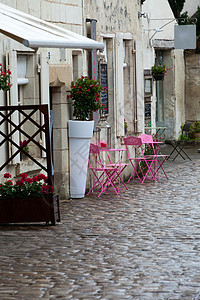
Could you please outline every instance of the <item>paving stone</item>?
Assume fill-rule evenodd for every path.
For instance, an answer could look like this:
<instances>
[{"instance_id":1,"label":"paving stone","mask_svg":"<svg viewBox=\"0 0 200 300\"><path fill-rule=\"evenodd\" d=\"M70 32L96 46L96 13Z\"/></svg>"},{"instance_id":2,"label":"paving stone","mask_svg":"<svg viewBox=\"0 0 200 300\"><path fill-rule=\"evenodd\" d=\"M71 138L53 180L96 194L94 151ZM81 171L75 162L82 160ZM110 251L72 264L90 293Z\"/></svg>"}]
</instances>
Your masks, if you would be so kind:
<instances>
[{"instance_id":1,"label":"paving stone","mask_svg":"<svg viewBox=\"0 0 200 300\"><path fill-rule=\"evenodd\" d=\"M187 150L193 162L180 158L174 161L167 161L164 166L170 180L161 179L156 182L146 182L142 184L133 181L128 184L128 191L121 193L119 197L113 195L103 195L99 198L93 195L80 199L65 200L60 203L61 213L61 222L54 226L39 225L33 226L14 225L10 226L0 226L0 299L5 300L67 299L102 300L152 300L195 300L200 299L199 293L200 289L200 212L199 208L200 196L200 154L195 147ZM162 153L169 153L169 148L163 146Z\"/></svg>"}]
</instances>

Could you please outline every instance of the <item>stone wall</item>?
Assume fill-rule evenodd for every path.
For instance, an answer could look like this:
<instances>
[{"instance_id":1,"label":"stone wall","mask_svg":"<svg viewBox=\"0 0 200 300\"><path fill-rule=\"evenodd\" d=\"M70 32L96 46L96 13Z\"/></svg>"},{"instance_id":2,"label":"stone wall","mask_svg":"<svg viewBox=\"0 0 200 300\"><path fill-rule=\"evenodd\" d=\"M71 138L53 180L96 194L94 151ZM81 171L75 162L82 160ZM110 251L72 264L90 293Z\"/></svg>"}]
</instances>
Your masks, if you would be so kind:
<instances>
[{"instance_id":1,"label":"stone wall","mask_svg":"<svg viewBox=\"0 0 200 300\"><path fill-rule=\"evenodd\" d=\"M185 55L186 72L185 83L185 91L186 95L185 96L186 100L185 104L186 110L185 115L185 119L188 120L194 121L195 120L200 120L200 54L193 53L189 52L186 52Z\"/></svg>"}]
</instances>

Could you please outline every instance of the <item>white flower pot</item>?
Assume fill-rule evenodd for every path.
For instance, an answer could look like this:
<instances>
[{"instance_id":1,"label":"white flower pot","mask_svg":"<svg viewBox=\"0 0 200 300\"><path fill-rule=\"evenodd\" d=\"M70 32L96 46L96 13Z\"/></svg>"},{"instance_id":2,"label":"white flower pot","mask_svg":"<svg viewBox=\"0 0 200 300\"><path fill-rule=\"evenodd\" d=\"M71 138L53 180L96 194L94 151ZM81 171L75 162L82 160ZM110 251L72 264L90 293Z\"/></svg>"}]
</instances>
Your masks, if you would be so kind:
<instances>
[{"instance_id":1,"label":"white flower pot","mask_svg":"<svg viewBox=\"0 0 200 300\"><path fill-rule=\"evenodd\" d=\"M87 177L88 161L89 156L90 140L93 135L94 121L83 121L69 120L68 126L69 130L69 143L70 165L70 198L83 198L85 195L86 181Z\"/></svg>"}]
</instances>

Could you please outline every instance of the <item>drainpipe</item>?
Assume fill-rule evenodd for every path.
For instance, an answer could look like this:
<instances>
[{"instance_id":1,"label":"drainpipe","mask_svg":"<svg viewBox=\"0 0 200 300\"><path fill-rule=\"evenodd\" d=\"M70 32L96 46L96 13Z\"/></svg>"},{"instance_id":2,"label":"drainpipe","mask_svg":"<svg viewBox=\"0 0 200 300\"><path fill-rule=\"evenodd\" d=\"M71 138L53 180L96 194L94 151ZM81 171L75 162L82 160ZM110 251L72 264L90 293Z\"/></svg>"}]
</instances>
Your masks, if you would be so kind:
<instances>
[{"instance_id":1,"label":"drainpipe","mask_svg":"<svg viewBox=\"0 0 200 300\"><path fill-rule=\"evenodd\" d=\"M134 104L134 121L133 119L134 125L134 132L137 133L138 131L138 125L137 121L138 123L137 116L137 82L136 73L137 75L136 70L136 57L135 42L133 46L135 48L132 51L132 53L134 57L134 101L135 99Z\"/></svg>"}]
</instances>

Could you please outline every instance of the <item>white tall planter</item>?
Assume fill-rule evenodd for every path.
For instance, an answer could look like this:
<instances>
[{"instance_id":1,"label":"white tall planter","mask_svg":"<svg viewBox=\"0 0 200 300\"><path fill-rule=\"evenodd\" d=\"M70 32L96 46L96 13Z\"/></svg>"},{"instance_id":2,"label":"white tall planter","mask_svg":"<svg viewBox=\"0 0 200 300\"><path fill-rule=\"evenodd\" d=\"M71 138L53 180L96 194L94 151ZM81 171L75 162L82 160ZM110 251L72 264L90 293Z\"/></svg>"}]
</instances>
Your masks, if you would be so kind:
<instances>
[{"instance_id":1,"label":"white tall planter","mask_svg":"<svg viewBox=\"0 0 200 300\"><path fill-rule=\"evenodd\" d=\"M83 121L69 120L68 126L69 128L69 142L70 164L70 198L83 198L85 195L86 182L87 176L88 160L89 156L90 140L93 135L94 121Z\"/></svg>"}]
</instances>

